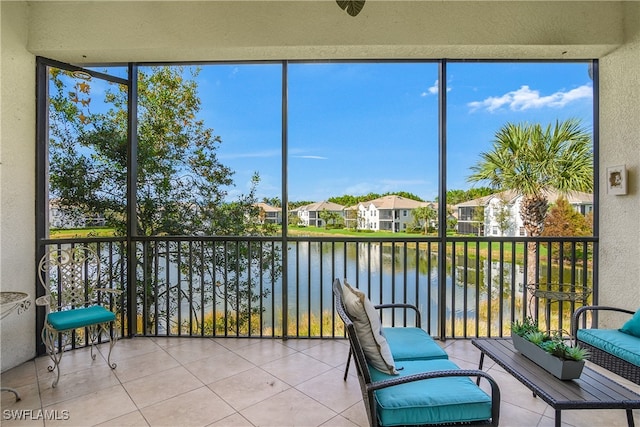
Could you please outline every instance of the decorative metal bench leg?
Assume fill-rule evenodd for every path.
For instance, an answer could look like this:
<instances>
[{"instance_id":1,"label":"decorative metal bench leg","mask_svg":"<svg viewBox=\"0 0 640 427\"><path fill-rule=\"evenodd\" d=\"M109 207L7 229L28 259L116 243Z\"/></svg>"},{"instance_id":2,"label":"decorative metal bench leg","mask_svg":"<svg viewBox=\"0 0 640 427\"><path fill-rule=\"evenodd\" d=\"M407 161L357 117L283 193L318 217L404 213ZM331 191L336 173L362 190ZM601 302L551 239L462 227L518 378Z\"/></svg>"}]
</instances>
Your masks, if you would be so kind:
<instances>
[{"instance_id":1,"label":"decorative metal bench leg","mask_svg":"<svg viewBox=\"0 0 640 427\"><path fill-rule=\"evenodd\" d=\"M88 330L90 345L90 351L91 359L95 361L96 355L94 352L94 347L97 340L102 330L103 329L101 325L90 325L89 327L88 325Z\"/></svg>"},{"instance_id":2,"label":"decorative metal bench leg","mask_svg":"<svg viewBox=\"0 0 640 427\"><path fill-rule=\"evenodd\" d=\"M52 383L52 388L56 387L60 377L60 366L61 359L63 355L64 349L64 345L60 345L60 351L56 353L55 337L58 336L62 340L61 336L62 334L52 331L44 327L42 331L42 338L46 348L49 356L53 364L48 366L48 371L52 373L55 369L57 375L55 379Z\"/></svg>"},{"instance_id":3,"label":"decorative metal bench leg","mask_svg":"<svg viewBox=\"0 0 640 427\"><path fill-rule=\"evenodd\" d=\"M634 427L635 425L635 424L632 411L631 409L627 409L626 412L627 417L628 427Z\"/></svg>"},{"instance_id":4,"label":"decorative metal bench leg","mask_svg":"<svg viewBox=\"0 0 640 427\"><path fill-rule=\"evenodd\" d=\"M109 349L107 360L107 362L111 369L115 369L117 366L117 364L111 362L111 356L112 350L116 343L117 339L117 332L115 326L115 325L108 324L105 328L105 332L107 332L106 328L109 327L110 331L111 331L109 334L110 338Z\"/></svg>"},{"instance_id":5,"label":"decorative metal bench leg","mask_svg":"<svg viewBox=\"0 0 640 427\"><path fill-rule=\"evenodd\" d=\"M93 360L95 360L94 347L95 344L103 333L110 337L108 357L107 358L107 363L111 369L115 369L117 366L117 364L111 362L111 356L112 350L117 340L117 335L115 331L115 326L110 323L104 323L100 324L89 326L91 350L91 356Z\"/></svg>"},{"instance_id":6,"label":"decorative metal bench leg","mask_svg":"<svg viewBox=\"0 0 640 427\"><path fill-rule=\"evenodd\" d=\"M112 350L115 345L117 338L114 327L112 327L111 323L100 323L102 324L93 325L89 327L91 334L91 351L92 359L96 360L93 351L94 345L103 333L110 337L108 357L107 358L107 363L111 369L115 369L117 366L117 364L111 362L111 356Z\"/></svg>"}]
</instances>

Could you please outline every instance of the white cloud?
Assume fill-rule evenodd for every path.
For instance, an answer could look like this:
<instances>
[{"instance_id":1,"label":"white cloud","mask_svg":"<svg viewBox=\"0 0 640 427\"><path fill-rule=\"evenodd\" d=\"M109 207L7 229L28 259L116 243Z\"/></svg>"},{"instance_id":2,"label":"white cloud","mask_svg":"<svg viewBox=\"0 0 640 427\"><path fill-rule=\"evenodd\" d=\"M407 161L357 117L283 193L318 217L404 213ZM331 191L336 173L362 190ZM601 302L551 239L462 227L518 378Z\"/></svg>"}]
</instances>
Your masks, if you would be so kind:
<instances>
[{"instance_id":1,"label":"white cloud","mask_svg":"<svg viewBox=\"0 0 640 427\"><path fill-rule=\"evenodd\" d=\"M440 80L436 79L433 85L427 89L427 91L421 93L421 97L424 97L430 95L437 95L439 91L439 81ZM451 87L447 86L446 92L450 92L451 91Z\"/></svg>"},{"instance_id":2,"label":"white cloud","mask_svg":"<svg viewBox=\"0 0 640 427\"><path fill-rule=\"evenodd\" d=\"M312 159L325 160L329 159L327 157L311 155L297 155L292 157L297 158Z\"/></svg>"},{"instance_id":3,"label":"white cloud","mask_svg":"<svg viewBox=\"0 0 640 427\"><path fill-rule=\"evenodd\" d=\"M428 88L428 92L431 94L437 94L439 89L439 81L437 80L435 80L434 84L430 87Z\"/></svg>"},{"instance_id":4,"label":"white cloud","mask_svg":"<svg viewBox=\"0 0 640 427\"><path fill-rule=\"evenodd\" d=\"M530 89L528 85L523 85L518 90L507 92L506 94L496 97L489 97L482 101L475 101L467 104L472 112L483 109L489 112L493 112L502 108L507 108L513 111L523 111L534 108L534 109L547 107L556 108L561 108L572 102L582 99L591 99L593 95L593 88L589 85L585 85L566 91L559 91L547 96L541 96L539 91Z\"/></svg>"}]
</instances>

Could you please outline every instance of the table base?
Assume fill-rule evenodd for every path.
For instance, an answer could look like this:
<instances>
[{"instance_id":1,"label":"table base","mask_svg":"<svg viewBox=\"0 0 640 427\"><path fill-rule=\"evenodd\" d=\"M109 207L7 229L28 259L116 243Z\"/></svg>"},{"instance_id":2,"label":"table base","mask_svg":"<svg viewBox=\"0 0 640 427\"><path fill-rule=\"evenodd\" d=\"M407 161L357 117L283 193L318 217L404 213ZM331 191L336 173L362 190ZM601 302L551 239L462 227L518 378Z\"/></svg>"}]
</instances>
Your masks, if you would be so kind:
<instances>
[{"instance_id":1,"label":"table base","mask_svg":"<svg viewBox=\"0 0 640 427\"><path fill-rule=\"evenodd\" d=\"M16 398L16 402L21 400L21 398L17 390L14 389L9 387L1 387L0 390L0 392L4 392L5 391L14 393Z\"/></svg>"}]
</instances>

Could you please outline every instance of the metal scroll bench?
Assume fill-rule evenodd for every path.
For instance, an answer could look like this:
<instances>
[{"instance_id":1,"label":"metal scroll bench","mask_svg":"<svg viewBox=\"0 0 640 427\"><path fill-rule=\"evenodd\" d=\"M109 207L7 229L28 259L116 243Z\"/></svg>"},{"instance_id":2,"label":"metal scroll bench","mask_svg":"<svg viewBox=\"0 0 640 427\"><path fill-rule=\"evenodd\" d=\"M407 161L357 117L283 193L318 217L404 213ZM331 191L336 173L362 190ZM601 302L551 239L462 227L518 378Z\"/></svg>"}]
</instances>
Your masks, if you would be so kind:
<instances>
[{"instance_id":1,"label":"metal scroll bench","mask_svg":"<svg viewBox=\"0 0 640 427\"><path fill-rule=\"evenodd\" d=\"M53 389L57 386L60 376L60 363L66 345L76 339L76 331L84 334L91 348L91 358L95 361L94 345L105 335L109 337L109 349L107 363L111 369L116 369L116 364L111 361L111 353L117 339L116 314L113 309L115 305L114 299L123 292L117 289L98 287L102 284L100 278L101 269L99 256L93 249L83 246L71 246L65 249L57 249L49 251L43 256L38 266L39 278L46 294L36 299L36 305L45 307L45 320L42 332L42 338L52 363L48 368L49 372L56 371L57 375L52 384Z\"/></svg>"}]
</instances>

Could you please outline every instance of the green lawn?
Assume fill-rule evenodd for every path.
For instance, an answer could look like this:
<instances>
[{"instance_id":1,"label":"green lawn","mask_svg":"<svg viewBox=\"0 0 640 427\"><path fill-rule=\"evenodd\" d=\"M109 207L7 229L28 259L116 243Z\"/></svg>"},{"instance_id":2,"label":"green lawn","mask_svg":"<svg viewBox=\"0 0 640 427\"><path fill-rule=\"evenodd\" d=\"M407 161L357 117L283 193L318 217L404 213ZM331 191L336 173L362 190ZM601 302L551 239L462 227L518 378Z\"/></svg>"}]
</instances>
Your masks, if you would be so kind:
<instances>
[{"instance_id":1,"label":"green lawn","mask_svg":"<svg viewBox=\"0 0 640 427\"><path fill-rule=\"evenodd\" d=\"M93 227L91 228L60 229L54 229L50 230L50 238L55 239L80 238L101 237L115 237L115 229L108 227Z\"/></svg>"},{"instance_id":2,"label":"green lawn","mask_svg":"<svg viewBox=\"0 0 640 427\"><path fill-rule=\"evenodd\" d=\"M359 237L369 237L373 239L383 237L393 237L401 239L403 237L421 237L425 235L417 233L395 233L378 231L378 232L360 232L348 229L327 229L320 227L300 227L292 226L288 228L290 236L314 236ZM103 237L115 237L115 229L108 227L94 227L92 228L60 229L51 230L49 238L56 239L80 238ZM516 246L516 258L522 261L526 249L524 243L518 243ZM487 258L488 252L488 242L480 242L480 255ZM492 242L492 258L497 258L499 255L499 244ZM504 257L505 260L510 260L511 256L511 244L505 244ZM473 242L468 245L468 253L470 257L475 257L475 247ZM462 244L456 244L456 252L461 253L464 248ZM541 246L541 257L546 256L547 250L546 246ZM437 237L434 235L428 235L428 237Z\"/></svg>"},{"instance_id":3,"label":"green lawn","mask_svg":"<svg viewBox=\"0 0 640 427\"><path fill-rule=\"evenodd\" d=\"M369 237L373 238L386 237L420 237L425 235L417 233L407 233L403 232L395 233L382 231L370 232L357 231L350 229L327 229L320 227L304 227L290 226L288 229L290 235L303 236L307 235L310 236L328 236L333 235L338 236L361 237ZM430 237L436 237L436 235L430 235Z\"/></svg>"}]
</instances>

